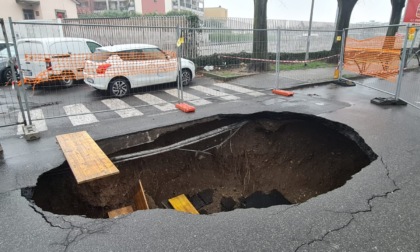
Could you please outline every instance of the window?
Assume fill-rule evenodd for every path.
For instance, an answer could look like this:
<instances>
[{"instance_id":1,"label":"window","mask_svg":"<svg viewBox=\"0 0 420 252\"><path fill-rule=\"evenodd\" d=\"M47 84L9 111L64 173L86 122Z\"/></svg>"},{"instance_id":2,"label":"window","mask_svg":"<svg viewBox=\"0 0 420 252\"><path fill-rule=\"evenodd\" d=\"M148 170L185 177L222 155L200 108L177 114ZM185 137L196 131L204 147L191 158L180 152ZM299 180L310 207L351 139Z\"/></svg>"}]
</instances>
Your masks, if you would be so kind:
<instances>
[{"instance_id":1,"label":"window","mask_svg":"<svg viewBox=\"0 0 420 252\"><path fill-rule=\"evenodd\" d=\"M66 12L66 10L56 10L58 9L55 10L56 18L58 18L62 19L67 17Z\"/></svg>"},{"instance_id":2,"label":"window","mask_svg":"<svg viewBox=\"0 0 420 252\"><path fill-rule=\"evenodd\" d=\"M35 19L34 10L30 9L23 9L24 19L26 20Z\"/></svg>"},{"instance_id":3,"label":"window","mask_svg":"<svg viewBox=\"0 0 420 252\"><path fill-rule=\"evenodd\" d=\"M141 60L142 58L142 54L141 50L125 50L127 51L123 51L117 52L117 53L120 58L125 61L130 61Z\"/></svg>"},{"instance_id":4,"label":"window","mask_svg":"<svg viewBox=\"0 0 420 252\"><path fill-rule=\"evenodd\" d=\"M166 55L160 49L156 48L144 48L146 49L142 49L142 51L144 55L143 59L146 60L159 60L166 59Z\"/></svg>"},{"instance_id":5,"label":"window","mask_svg":"<svg viewBox=\"0 0 420 252\"><path fill-rule=\"evenodd\" d=\"M89 50L93 53L97 50L95 49L102 46L96 43L92 42L87 41L89 42L86 42L88 47L89 47Z\"/></svg>"}]
</instances>

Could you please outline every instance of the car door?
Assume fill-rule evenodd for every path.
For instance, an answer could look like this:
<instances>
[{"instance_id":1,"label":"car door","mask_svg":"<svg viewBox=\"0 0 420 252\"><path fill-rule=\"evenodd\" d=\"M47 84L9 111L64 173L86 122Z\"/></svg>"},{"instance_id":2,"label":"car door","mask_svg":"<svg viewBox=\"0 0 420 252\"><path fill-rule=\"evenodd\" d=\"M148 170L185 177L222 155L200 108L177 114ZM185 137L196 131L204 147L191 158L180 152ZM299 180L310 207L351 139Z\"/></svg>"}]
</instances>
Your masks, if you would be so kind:
<instances>
[{"instance_id":1,"label":"car door","mask_svg":"<svg viewBox=\"0 0 420 252\"><path fill-rule=\"evenodd\" d=\"M156 65L154 61L147 57L141 49L135 49L131 50L127 50L118 52L118 56L122 59L122 66L118 67L121 71L130 81L131 87L135 88L136 87L146 86L156 84L156 80L157 70Z\"/></svg>"},{"instance_id":2,"label":"car door","mask_svg":"<svg viewBox=\"0 0 420 252\"><path fill-rule=\"evenodd\" d=\"M153 84L157 84L171 82L175 81L176 77L176 59L172 59L169 57L162 51L158 48L146 48L142 49L146 56L151 62L149 63L151 64L155 67L156 71L156 77Z\"/></svg>"}]
</instances>

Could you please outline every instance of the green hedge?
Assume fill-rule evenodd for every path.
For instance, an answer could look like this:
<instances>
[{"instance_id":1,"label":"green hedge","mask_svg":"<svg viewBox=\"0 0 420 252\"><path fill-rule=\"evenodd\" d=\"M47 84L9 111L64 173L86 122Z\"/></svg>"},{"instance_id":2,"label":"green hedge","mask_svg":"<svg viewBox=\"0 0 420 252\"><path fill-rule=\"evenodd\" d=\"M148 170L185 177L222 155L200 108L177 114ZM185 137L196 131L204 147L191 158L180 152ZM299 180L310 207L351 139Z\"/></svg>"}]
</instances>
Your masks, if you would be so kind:
<instances>
[{"instance_id":1,"label":"green hedge","mask_svg":"<svg viewBox=\"0 0 420 252\"><path fill-rule=\"evenodd\" d=\"M251 58L252 54L251 53L241 52L242 53L230 54L215 54L207 56L199 56L195 58L191 59L196 65L198 67L211 66L209 65L218 66L238 65L241 63L249 63L249 60L244 60L232 58L224 58L219 56L239 57L244 58ZM305 53L280 53L280 60L305 60ZM334 53L330 51L320 51L318 52L313 52L309 53L309 59L317 59L334 55ZM268 60L276 60L276 54L274 53L268 53ZM335 57L328 62L332 63L337 62L337 58Z\"/></svg>"}]
</instances>

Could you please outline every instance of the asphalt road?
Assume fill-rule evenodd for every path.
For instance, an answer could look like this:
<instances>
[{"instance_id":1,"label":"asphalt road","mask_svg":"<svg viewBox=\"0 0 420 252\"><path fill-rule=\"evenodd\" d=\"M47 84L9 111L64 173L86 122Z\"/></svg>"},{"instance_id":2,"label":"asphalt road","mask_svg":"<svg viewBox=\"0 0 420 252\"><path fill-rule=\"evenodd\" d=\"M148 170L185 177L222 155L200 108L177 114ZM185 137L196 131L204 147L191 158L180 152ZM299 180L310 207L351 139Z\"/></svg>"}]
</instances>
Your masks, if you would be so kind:
<instances>
[{"instance_id":1,"label":"asphalt road","mask_svg":"<svg viewBox=\"0 0 420 252\"><path fill-rule=\"evenodd\" d=\"M56 129L43 132L40 140L29 143L15 135L1 134L0 141L4 149L4 157L0 169L0 251L198 251L420 251L420 209L418 205L420 198L420 158L418 154L420 149L420 112L411 106L395 107L379 107L370 103L370 99L385 95L362 86L347 88L332 84L296 90L295 97L281 98L269 94L249 99L213 103L209 106L203 106L193 114L184 114L178 111L143 117L135 117L124 120L109 120L100 125L92 124L71 127L71 131L87 130L95 140L99 140L177 123L185 122L219 114L246 114L264 111L312 114L348 125L360 134L379 158L355 175L342 187L301 204L288 206L276 206L264 209L249 209L204 216L195 216L168 210L139 211L119 219L90 219L79 216L60 216L45 212L21 196L20 188L34 186L39 175L63 163L65 158L57 146L54 136L61 131Z\"/></svg>"}]
</instances>

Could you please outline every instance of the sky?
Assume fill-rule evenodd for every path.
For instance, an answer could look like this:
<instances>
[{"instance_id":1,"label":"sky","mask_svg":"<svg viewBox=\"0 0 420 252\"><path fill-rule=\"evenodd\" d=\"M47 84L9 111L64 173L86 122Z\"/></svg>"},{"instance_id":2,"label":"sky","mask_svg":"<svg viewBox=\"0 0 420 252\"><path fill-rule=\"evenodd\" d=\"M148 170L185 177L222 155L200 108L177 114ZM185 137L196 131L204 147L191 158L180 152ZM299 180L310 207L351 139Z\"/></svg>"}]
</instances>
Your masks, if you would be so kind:
<instances>
[{"instance_id":1,"label":"sky","mask_svg":"<svg viewBox=\"0 0 420 252\"><path fill-rule=\"evenodd\" d=\"M268 19L276 19L297 20L304 21L309 20L311 5L312 0L268 0L268 12L267 10ZM391 0L359 0L352 12L351 23L364 22L368 22L373 20L377 22L389 22L391 11ZM205 0L205 7L216 7L221 6L224 8L228 9L228 17L236 17L253 18L253 0ZM315 0L313 21L328 22L334 22L335 20L337 7L337 0Z\"/></svg>"}]
</instances>

